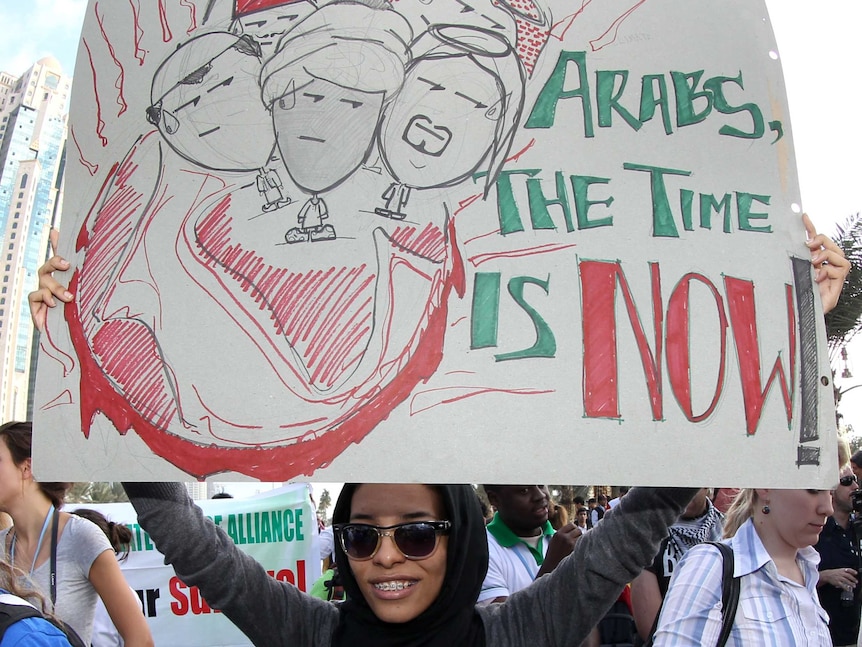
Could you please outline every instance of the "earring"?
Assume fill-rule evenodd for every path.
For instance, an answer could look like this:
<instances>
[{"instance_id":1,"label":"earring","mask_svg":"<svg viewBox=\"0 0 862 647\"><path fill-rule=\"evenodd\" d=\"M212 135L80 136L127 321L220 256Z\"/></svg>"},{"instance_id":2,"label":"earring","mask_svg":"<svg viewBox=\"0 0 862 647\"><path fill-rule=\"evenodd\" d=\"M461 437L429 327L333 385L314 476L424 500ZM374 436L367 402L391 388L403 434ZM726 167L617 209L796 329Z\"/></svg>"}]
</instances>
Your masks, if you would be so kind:
<instances>
[{"instance_id":1,"label":"earring","mask_svg":"<svg viewBox=\"0 0 862 647\"><path fill-rule=\"evenodd\" d=\"M762 507L762 513L766 515L770 514L771 511L768 504L767 504Z\"/></svg>"}]
</instances>

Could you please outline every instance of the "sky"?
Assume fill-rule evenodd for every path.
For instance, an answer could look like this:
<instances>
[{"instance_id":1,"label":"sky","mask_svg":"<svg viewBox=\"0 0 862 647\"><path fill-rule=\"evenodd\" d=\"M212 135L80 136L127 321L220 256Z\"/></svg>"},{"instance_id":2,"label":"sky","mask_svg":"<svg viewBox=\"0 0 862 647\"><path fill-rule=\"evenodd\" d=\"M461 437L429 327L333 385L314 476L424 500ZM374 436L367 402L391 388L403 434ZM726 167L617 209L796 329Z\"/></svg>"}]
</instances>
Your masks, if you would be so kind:
<instances>
[{"instance_id":1,"label":"sky","mask_svg":"<svg viewBox=\"0 0 862 647\"><path fill-rule=\"evenodd\" d=\"M862 22L862 2L858 0L766 0L777 42L785 78L802 198L802 206L823 233L834 234L835 226L862 209L862 81L859 74L862 58L858 45L858 29ZM7 0L0 5L0 24L5 25L4 38L0 40L0 70L20 75L35 61L47 55L56 56L67 74L73 73L79 32L87 4L87 0L44 0L18 1ZM840 409L847 421L862 431L862 387L846 394ZM850 344L850 367L855 377L838 382L843 390L862 383L862 338Z\"/></svg>"}]
</instances>

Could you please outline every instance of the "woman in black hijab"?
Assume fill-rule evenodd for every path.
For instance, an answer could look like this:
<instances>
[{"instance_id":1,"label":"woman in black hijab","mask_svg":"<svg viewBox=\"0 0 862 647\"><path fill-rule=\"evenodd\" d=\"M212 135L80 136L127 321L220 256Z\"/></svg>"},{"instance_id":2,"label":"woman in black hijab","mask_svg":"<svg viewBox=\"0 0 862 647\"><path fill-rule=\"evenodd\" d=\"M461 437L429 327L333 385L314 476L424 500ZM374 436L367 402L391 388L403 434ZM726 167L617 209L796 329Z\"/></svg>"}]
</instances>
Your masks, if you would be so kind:
<instances>
[{"instance_id":1,"label":"woman in black hijab","mask_svg":"<svg viewBox=\"0 0 862 647\"><path fill-rule=\"evenodd\" d=\"M192 503L181 483L128 483L124 485L142 526L182 580L189 586L198 586L210 606L223 612L256 645L294 647L365 646L453 647L491 645L495 647L578 647L624 587L653 557L662 538L696 490L668 488L634 488L598 528L580 538L572 554L554 570L500 604L479 607L475 605L488 562L487 543L479 504L470 485L437 486L380 484L346 485L335 506L336 559L349 601L336 605L311 597L290 584L276 581L256 561L244 553Z\"/></svg>"},{"instance_id":2,"label":"woman in black hijab","mask_svg":"<svg viewBox=\"0 0 862 647\"><path fill-rule=\"evenodd\" d=\"M444 580L439 594L429 607L412 620L398 624L384 622L377 617L366 600L340 540L336 542L336 560L347 596L332 645L383 647L390 645L439 645L443 647L485 645L485 635L481 619L474 607L488 566L488 550L484 521L476 494L469 485L446 485L442 486L412 486L432 490L441 497L447 519L453 525L448 532ZM333 515L333 522L336 528L351 521L351 505L357 490L366 487L348 483L340 494Z\"/></svg>"}]
</instances>

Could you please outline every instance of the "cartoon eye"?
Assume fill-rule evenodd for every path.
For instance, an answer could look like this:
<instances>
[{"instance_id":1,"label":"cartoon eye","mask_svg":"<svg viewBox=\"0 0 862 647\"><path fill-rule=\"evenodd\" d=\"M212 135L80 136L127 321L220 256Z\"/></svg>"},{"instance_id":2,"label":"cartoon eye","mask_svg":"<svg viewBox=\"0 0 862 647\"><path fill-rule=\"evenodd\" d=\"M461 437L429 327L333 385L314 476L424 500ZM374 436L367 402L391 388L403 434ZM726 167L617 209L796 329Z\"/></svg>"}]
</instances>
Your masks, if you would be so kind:
<instances>
[{"instance_id":1,"label":"cartoon eye","mask_svg":"<svg viewBox=\"0 0 862 647\"><path fill-rule=\"evenodd\" d=\"M178 82L179 85L189 85L200 84L212 68L212 63L207 63L189 74Z\"/></svg>"},{"instance_id":2,"label":"cartoon eye","mask_svg":"<svg viewBox=\"0 0 862 647\"><path fill-rule=\"evenodd\" d=\"M503 98L493 104L486 110L484 114L485 118L492 121L496 121L500 118L502 110L503 102Z\"/></svg>"},{"instance_id":3,"label":"cartoon eye","mask_svg":"<svg viewBox=\"0 0 862 647\"><path fill-rule=\"evenodd\" d=\"M262 49L260 44L252 37L244 33L233 46L234 49L242 54L252 57L259 58L262 56Z\"/></svg>"},{"instance_id":4,"label":"cartoon eye","mask_svg":"<svg viewBox=\"0 0 862 647\"><path fill-rule=\"evenodd\" d=\"M356 109L364 105L363 102L349 99L340 99L340 102L350 104L353 109Z\"/></svg>"},{"instance_id":5,"label":"cartoon eye","mask_svg":"<svg viewBox=\"0 0 862 647\"><path fill-rule=\"evenodd\" d=\"M324 99L325 95L310 93L305 92L303 95L305 97L311 98L313 102L314 103L318 103Z\"/></svg>"},{"instance_id":6,"label":"cartoon eye","mask_svg":"<svg viewBox=\"0 0 862 647\"><path fill-rule=\"evenodd\" d=\"M172 113L163 110L161 113L162 120L162 124L164 131L171 135L176 133L180 127L180 122Z\"/></svg>"},{"instance_id":7,"label":"cartoon eye","mask_svg":"<svg viewBox=\"0 0 862 647\"><path fill-rule=\"evenodd\" d=\"M146 118L149 123L155 126L158 126L161 120L161 101L159 103L151 106L146 109Z\"/></svg>"},{"instance_id":8,"label":"cartoon eye","mask_svg":"<svg viewBox=\"0 0 862 647\"><path fill-rule=\"evenodd\" d=\"M278 99L278 107L282 110L289 110L295 107L296 102L295 97L295 93L291 92L283 96Z\"/></svg>"}]
</instances>

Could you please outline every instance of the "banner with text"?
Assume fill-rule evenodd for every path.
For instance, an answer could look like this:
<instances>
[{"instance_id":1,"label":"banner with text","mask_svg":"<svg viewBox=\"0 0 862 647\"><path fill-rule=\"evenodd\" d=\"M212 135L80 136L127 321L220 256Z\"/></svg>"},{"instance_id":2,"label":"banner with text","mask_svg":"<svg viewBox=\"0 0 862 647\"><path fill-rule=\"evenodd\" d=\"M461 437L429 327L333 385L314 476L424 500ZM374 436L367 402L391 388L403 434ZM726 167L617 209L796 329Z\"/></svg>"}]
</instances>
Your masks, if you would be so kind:
<instances>
[{"instance_id":1,"label":"banner with text","mask_svg":"<svg viewBox=\"0 0 862 647\"><path fill-rule=\"evenodd\" d=\"M69 505L66 509L87 508L99 511L111 521L129 526L134 534L130 554L120 565L128 583L138 594L156 645L168 647L242 647L252 644L230 621L208 605L197 588L188 586L178 578L171 567L164 564L164 557L155 548L146 532L138 525L135 512L130 503ZM211 519L228 534L242 550L252 556L276 579L296 586L306 592L321 574L316 513L310 500L307 485L297 484L251 498L207 500L196 502Z\"/></svg>"}]
</instances>

